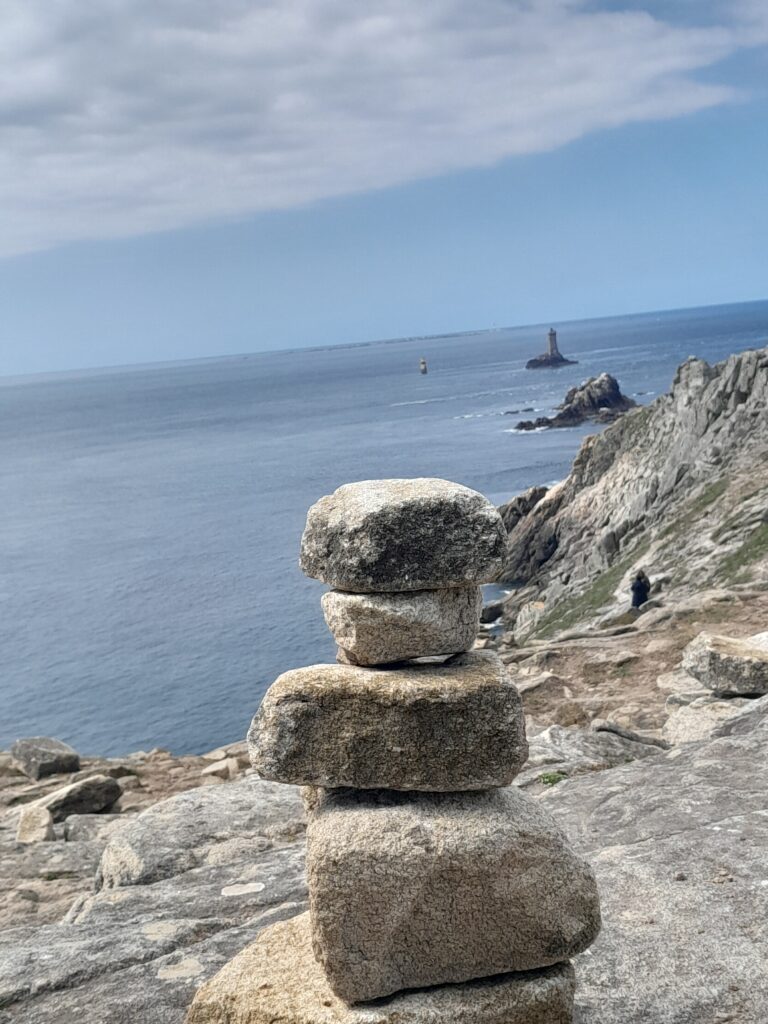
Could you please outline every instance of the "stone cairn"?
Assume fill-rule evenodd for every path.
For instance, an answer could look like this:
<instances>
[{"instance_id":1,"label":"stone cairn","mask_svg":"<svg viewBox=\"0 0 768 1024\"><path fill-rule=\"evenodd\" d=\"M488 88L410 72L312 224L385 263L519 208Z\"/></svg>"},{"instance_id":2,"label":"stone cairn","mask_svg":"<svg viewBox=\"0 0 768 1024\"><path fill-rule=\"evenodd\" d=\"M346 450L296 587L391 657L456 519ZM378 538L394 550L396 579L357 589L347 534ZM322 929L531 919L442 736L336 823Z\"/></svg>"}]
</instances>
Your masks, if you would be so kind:
<instances>
[{"instance_id":1,"label":"stone cairn","mask_svg":"<svg viewBox=\"0 0 768 1024\"><path fill-rule=\"evenodd\" d=\"M590 946L601 926L595 879L589 865L575 854L544 807L510 785L528 757L521 698L495 653L472 651L481 605L479 585L498 577L506 536L496 509L478 492L438 479L372 481L346 485L311 507L302 541L301 565L305 573L333 587L322 599L325 618L339 646L339 664L310 666L281 675L267 693L249 733L252 763L263 778L306 787L309 912L271 926L199 991L188 1015L188 1024L409 1024L413 1022L477 1024L568 1024L573 1016L574 973L569 958Z\"/></svg>"}]
</instances>

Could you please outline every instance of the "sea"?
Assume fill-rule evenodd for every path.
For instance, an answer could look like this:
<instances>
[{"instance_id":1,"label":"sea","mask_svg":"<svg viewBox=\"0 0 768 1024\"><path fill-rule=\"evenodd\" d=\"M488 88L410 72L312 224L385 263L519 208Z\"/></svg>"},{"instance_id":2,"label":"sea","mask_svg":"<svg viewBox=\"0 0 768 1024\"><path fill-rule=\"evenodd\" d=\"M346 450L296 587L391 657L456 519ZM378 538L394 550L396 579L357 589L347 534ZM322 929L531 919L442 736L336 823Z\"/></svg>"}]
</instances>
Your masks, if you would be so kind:
<instances>
[{"instance_id":1,"label":"sea","mask_svg":"<svg viewBox=\"0 0 768 1024\"><path fill-rule=\"evenodd\" d=\"M533 484L551 484L565 476L582 440L595 426L527 433L515 431L517 420L550 414L570 387L605 370L617 377L624 392L645 404L669 389L677 366L692 354L715 362L738 350L768 344L768 301L554 324L562 352L579 363L553 371L525 371L525 359L544 351L549 324L432 337L0 380L0 749L22 736L49 735L64 739L84 754L119 755L160 746L178 753L199 753L243 737L268 685L287 669L334 659L334 647L319 610L323 584L303 578L298 567L299 542L308 506L345 482L375 478L433 476L461 482L500 503ZM419 374L420 358L427 359L428 374Z\"/></svg>"}]
</instances>

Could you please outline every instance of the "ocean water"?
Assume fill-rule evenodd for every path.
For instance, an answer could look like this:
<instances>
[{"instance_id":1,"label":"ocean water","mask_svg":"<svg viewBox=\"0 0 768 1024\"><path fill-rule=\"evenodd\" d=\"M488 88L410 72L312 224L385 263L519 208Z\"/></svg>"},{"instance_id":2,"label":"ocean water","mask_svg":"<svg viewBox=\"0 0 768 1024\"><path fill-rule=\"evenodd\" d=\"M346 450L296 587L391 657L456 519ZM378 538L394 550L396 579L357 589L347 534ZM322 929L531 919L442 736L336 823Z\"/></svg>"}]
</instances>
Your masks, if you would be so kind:
<instances>
[{"instance_id":1,"label":"ocean water","mask_svg":"<svg viewBox=\"0 0 768 1024\"><path fill-rule=\"evenodd\" d=\"M524 360L544 349L548 325L433 338L0 381L0 653L0 749L21 735L55 734L85 753L118 754L160 745L178 752L199 752L243 736L266 688L282 670L333 658L334 650L320 613L321 584L304 579L296 566L299 541L307 506L345 481L394 476L439 476L465 483L500 502L531 485L563 478L587 428L528 434L510 432L520 415L503 414L526 406L546 415L572 385L603 370L615 374L625 392L645 403L669 388L676 365L692 353L714 362L737 350L768 343L768 302L557 324L561 349L580 364L555 371L525 372ZM419 357L428 359L429 375L418 374Z\"/></svg>"}]
</instances>

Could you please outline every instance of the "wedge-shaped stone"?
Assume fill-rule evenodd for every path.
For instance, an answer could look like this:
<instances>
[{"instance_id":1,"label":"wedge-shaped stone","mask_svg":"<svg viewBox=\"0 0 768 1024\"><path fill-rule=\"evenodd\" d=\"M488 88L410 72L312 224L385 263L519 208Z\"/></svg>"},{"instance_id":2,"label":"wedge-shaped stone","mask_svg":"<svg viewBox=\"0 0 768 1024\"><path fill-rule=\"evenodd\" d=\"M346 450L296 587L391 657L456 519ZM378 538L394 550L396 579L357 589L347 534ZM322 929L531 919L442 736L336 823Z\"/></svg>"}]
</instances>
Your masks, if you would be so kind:
<instances>
[{"instance_id":1,"label":"wedge-shaped stone","mask_svg":"<svg viewBox=\"0 0 768 1024\"><path fill-rule=\"evenodd\" d=\"M78 753L69 745L59 740L48 737L30 737L16 741L11 748L11 755L22 771L31 778L37 780L51 775L78 772L80 767L80 759Z\"/></svg>"},{"instance_id":2,"label":"wedge-shaped stone","mask_svg":"<svg viewBox=\"0 0 768 1024\"><path fill-rule=\"evenodd\" d=\"M684 649L682 662L683 668L703 685L716 693L758 696L768 694L768 650L761 635L744 640L702 632Z\"/></svg>"},{"instance_id":3,"label":"wedge-shaped stone","mask_svg":"<svg viewBox=\"0 0 768 1024\"><path fill-rule=\"evenodd\" d=\"M199 989L188 1012L185 1024L320 1024L501 1024L571 1024L575 979L571 964L566 962L545 969L395 995L376 1004L356 1007L347 1005L334 994L312 952L308 914L266 928L252 945L248 946Z\"/></svg>"},{"instance_id":4,"label":"wedge-shaped stone","mask_svg":"<svg viewBox=\"0 0 768 1024\"><path fill-rule=\"evenodd\" d=\"M591 866L573 852L545 808L515 788L468 794L415 794L322 790L311 812L308 833L308 876L314 949L334 992L347 1002L371 1000L405 989L455 982L552 965L588 948L600 929L599 898Z\"/></svg>"},{"instance_id":5,"label":"wedge-shaped stone","mask_svg":"<svg viewBox=\"0 0 768 1024\"><path fill-rule=\"evenodd\" d=\"M301 544L301 567L306 574L343 591L370 593L428 590L493 581L501 571L507 534L496 508L479 493L448 481L427 478L364 481L345 485L311 506Z\"/></svg>"},{"instance_id":6,"label":"wedge-shaped stone","mask_svg":"<svg viewBox=\"0 0 768 1024\"><path fill-rule=\"evenodd\" d=\"M392 670L339 665L317 665L285 673L269 689L251 726L248 737L252 763L262 777L279 782L327 787L382 788L404 790L460 791L509 785L528 757L521 698L497 655L491 652L472 652L452 658L446 663L417 663Z\"/></svg>"},{"instance_id":7,"label":"wedge-shaped stone","mask_svg":"<svg viewBox=\"0 0 768 1024\"><path fill-rule=\"evenodd\" d=\"M98 813L109 809L122 796L122 789L116 780L108 776L98 774L85 778L54 791L35 802L39 806L49 810L55 822L61 822L71 814Z\"/></svg>"},{"instance_id":8,"label":"wedge-shaped stone","mask_svg":"<svg viewBox=\"0 0 768 1024\"><path fill-rule=\"evenodd\" d=\"M323 595L322 606L327 624L346 661L360 665L375 665L422 657L453 654L470 650L476 637L482 606L480 587L472 586L405 593L355 594L333 590Z\"/></svg>"}]
</instances>

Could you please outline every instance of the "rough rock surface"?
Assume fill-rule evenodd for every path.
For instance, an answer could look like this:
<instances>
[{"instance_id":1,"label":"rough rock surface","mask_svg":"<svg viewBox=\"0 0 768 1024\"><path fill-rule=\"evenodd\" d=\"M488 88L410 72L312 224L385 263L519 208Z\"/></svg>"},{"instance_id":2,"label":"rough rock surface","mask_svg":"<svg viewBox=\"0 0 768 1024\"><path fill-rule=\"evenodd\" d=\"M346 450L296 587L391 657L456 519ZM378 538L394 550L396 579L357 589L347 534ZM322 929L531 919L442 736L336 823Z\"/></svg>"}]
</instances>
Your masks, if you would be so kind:
<instances>
[{"instance_id":1,"label":"rough rock surface","mask_svg":"<svg viewBox=\"0 0 768 1024\"><path fill-rule=\"evenodd\" d=\"M723 722L744 710L744 706L752 703L746 699L734 698L727 700L713 700L710 694L706 697L696 697L688 703L673 708L662 730L662 734L672 745L699 741L713 736Z\"/></svg>"},{"instance_id":2,"label":"rough rock surface","mask_svg":"<svg viewBox=\"0 0 768 1024\"><path fill-rule=\"evenodd\" d=\"M718 694L725 693L758 696L768 695L768 650L744 640L702 632L686 648L683 655L683 668L704 686Z\"/></svg>"},{"instance_id":3,"label":"rough rock surface","mask_svg":"<svg viewBox=\"0 0 768 1024\"><path fill-rule=\"evenodd\" d=\"M335 996L312 952L309 917L305 914L269 928L198 992L187 1016L187 1024L273 1024L278 1020L287 1024L433 1024L444 1020L461 1024L570 1024L574 985L572 966L566 963L538 971L399 994L363 1007L348 1006Z\"/></svg>"},{"instance_id":4,"label":"rough rock surface","mask_svg":"<svg viewBox=\"0 0 768 1024\"><path fill-rule=\"evenodd\" d=\"M634 400L622 394L617 380L610 374L604 373L596 377L591 378L568 391L558 413L553 417L540 417L535 420L519 421L515 429L528 431L543 428L562 428L576 426L591 420L603 423L611 422L623 413L637 406Z\"/></svg>"},{"instance_id":5,"label":"rough rock surface","mask_svg":"<svg viewBox=\"0 0 768 1024\"><path fill-rule=\"evenodd\" d=\"M467 794L411 794L386 791L322 790L309 819L307 865L314 948L332 989L347 1003L375 999L404 989L471 980L495 974L539 968L564 960L590 945L600 928L599 900L591 867L572 851L561 831L538 803L514 788Z\"/></svg>"},{"instance_id":6,"label":"rough rock surface","mask_svg":"<svg viewBox=\"0 0 768 1024\"><path fill-rule=\"evenodd\" d=\"M282 835L290 837L303 832L303 807L297 790L249 778L216 789L222 797L212 799L207 788L189 791L155 805L112 835L102 857L99 873L100 884L106 888L149 883L187 871L218 855L217 845L234 841L239 849L254 849Z\"/></svg>"},{"instance_id":7,"label":"rough rock surface","mask_svg":"<svg viewBox=\"0 0 768 1024\"><path fill-rule=\"evenodd\" d=\"M22 808L20 814L16 837L17 843L30 843L44 841L53 841L55 837L53 816L47 808L37 804L33 804Z\"/></svg>"},{"instance_id":8,"label":"rough rock surface","mask_svg":"<svg viewBox=\"0 0 768 1024\"><path fill-rule=\"evenodd\" d=\"M50 812L55 822L63 821L69 814L96 813L109 809L122 796L122 790L116 779L104 775L93 775L56 790L39 800L38 804Z\"/></svg>"},{"instance_id":9,"label":"rough rock surface","mask_svg":"<svg viewBox=\"0 0 768 1024\"><path fill-rule=\"evenodd\" d=\"M452 654L470 650L476 637L482 604L480 587L470 586L438 590L385 594L354 594L332 590L322 596L322 607L327 624L348 663L362 665L386 664L414 658Z\"/></svg>"},{"instance_id":10,"label":"rough rock surface","mask_svg":"<svg viewBox=\"0 0 768 1024\"><path fill-rule=\"evenodd\" d=\"M578 981L577 1024L763 1024L768 1018L768 988L765 984L765 965L768 960L768 891L765 858L768 836L766 743L768 739L768 705L759 709L744 709L741 725L747 733L673 749L651 760L569 780L547 792L542 801L594 867L600 889L604 928L594 945L575 962ZM734 717L720 728L737 724Z\"/></svg>"},{"instance_id":11,"label":"rough rock surface","mask_svg":"<svg viewBox=\"0 0 768 1024\"><path fill-rule=\"evenodd\" d=\"M28 777L37 780L50 775L77 772L80 767L80 759L78 754L72 747L61 741L47 737L33 737L16 740L11 749L11 754L15 762Z\"/></svg>"},{"instance_id":12,"label":"rough rock surface","mask_svg":"<svg viewBox=\"0 0 768 1024\"><path fill-rule=\"evenodd\" d=\"M305 896L303 811L298 793L293 787L275 786L251 776L166 800L136 819L124 818L109 838L107 865L126 865L120 874L125 883L79 897L62 923L6 928L0 934L0 1023L29 1024L135 1024L180 1024L197 987L256 937L263 927L306 910ZM31 854L44 848L82 857L84 849L100 851L102 842L55 842L25 848ZM60 857L59 868L66 871L73 863ZM197 796L192 804L182 797ZM91 875L97 863L92 857Z\"/></svg>"},{"instance_id":13,"label":"rough rock surface","mask_svg":"<svg viewBox=\"0 0 768 1024\"><path fill-rule=\"evenodd\" d=\"M321 498L309 511L301 545L301 567L305 573L339 590L362 593L428 590L494 581L501 569L506 535L499 513L479 492L442 479L419 479L363 481L342 486L331 495Z\"/></svg>"},{"instance_id":14,"label":"rough rock surface","mask_svg":"<svg viewBox=\"0 0 768 1024\"><path fill-rule=\"evenodd\" d=\"M689 745L614 769L572 777L545 791L544 804L567 831L576 849L593 862L600 886L604 928L593 947L577 958L576 1024L726 1024L766 1024L768 996L763 969L768 957L768 888L765 884L766 819L768 698L759 698L719 727L728 737ZM181 1024L197 988L255 939L264 926L305 910L302 836L267 838L282 820L292 820L297 807L296 792L249 778L202 789L193 814L211 820L208 828L191 827L190 806L177 804L177 820L170 826L167 815L157 816L156 842L163 843L163 830L172 827L178 857L168 852L167 874L160 880L104 890L81 899L66 923L5 928L0 934L1 993L0 1024ZM30 889L59 884L39 881L40 867L65 873L95 869L99 843L58 841L24 847L22 861ZM261 787L282 792L287 802L282 808L276 802L260 829L262 838L240 839L223 806L245 787L258 805ZM0 884L6 890L8 857L17 846L0 844ZM191 857L178 853L185 843L196 850Z\"/></svg>"},{"instance_id":15,"label":"rough rock surface","mask_svg":"<svg viewBox=\"0 0 768 1024\"><path fill-rule=\"evenodd\" d=\"M523 769L515 780L515 785L525 788L541 783L548 785L556 784L566 777L597 772L636 760L655 756L660 750L656 743L629 739L608 731L596 732L553 725L540 730L529 722L528 730L529 744L529 757Z\"/></svg>"},{"instance_id":16,"label":"rough rock surface","mask_svg":"<svg viewBox=\"0 0 768 1024\"><path fill-rule=\"evenodd\" d=\"M446 663L417 663L391 670L337 665L317 665L284 673L267 692L248 732L252 763L263 778L300 785L446 791L481 789L509 784L525 762L527 750L521 700L498 656L491 652L472 652L449 659Z\"/></svg>"}]
</instances>

